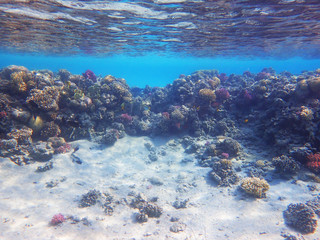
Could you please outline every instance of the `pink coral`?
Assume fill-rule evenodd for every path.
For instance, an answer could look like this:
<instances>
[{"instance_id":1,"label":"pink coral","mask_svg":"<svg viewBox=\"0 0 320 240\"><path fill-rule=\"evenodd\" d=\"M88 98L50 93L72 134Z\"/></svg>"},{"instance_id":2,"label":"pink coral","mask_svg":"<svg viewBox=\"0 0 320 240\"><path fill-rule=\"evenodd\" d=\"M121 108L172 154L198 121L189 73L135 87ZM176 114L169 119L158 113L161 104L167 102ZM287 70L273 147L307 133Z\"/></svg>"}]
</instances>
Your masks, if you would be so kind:
<instances>
[{"instance_id":1,"label":"pink coral","mask_svg":"<svg viewBox=\"0 0 320 240\"><path fill-rule=\"evenodd\" d=\"M60 154L66 153L71 151L72 148L70 144L69 143L65 143L65 144L55 149L55 153Z\"/></svg>"},{"instance_id":2,"label":"pink coral","mask_svg":"<svg viewBox=\"0 0 320 240\"><path fill-rule=\"evenodd\" d=\"M229 158L229 154L224 152L222 154L221 152L221 157L224 159L228 159Z\"/></svg>"},{"instance_id":3,"label":"pink coral","mask_svg":"<svg viewBox=\"0 0 320 240\"><path fill-rule=\"evenodd\" d=\"M62 223L65 222L66 219L65 218L60 212L59 214L55 214L52 219L50 223L52 224L50 225L57 225Z\"/></svg>"},{"instance_id":4,"label":"pink coral","mask_svg":"<svg viewBox=\"0 0 320 240\"><path fill-rule=\"evenodd\" d=\"M0 119L3 118L7 117L7 113L5 111L1 111L0 114Z\"/></svg>"},{"instance_id":5,"label":"pink coral","mask_svg":"<svg viewBox=\"0 0 320 240\"><path fill-rule=\"evenodd\" d=\"M167 119L170 119L170 114L167 112L162 112L162 116Z\"/></svg>"},{"instance_id":6,"label":"pink coral","mask_svg":"<svg viewBox=\"0 0 320 240\"><path fill-rule=\"evenodd\" d=\"M131 123L133 119L134 118L130 115L126 113L122 114L121 113L120 117L122 121L122 122L127 123Z\"/></svg>"},{"instance_id":7,"label":"pink coral","mask_svg":"<svg viewBox=\"0 0 320 240\"><path fill-rule=\"evenodd\" d=\"M94 82L98 81L97 80L97 78L93 71L89 70L86 71L86 72L82 74L84 78L85 77L87 79L92 80Z\"/></svg>"}]
</instances>

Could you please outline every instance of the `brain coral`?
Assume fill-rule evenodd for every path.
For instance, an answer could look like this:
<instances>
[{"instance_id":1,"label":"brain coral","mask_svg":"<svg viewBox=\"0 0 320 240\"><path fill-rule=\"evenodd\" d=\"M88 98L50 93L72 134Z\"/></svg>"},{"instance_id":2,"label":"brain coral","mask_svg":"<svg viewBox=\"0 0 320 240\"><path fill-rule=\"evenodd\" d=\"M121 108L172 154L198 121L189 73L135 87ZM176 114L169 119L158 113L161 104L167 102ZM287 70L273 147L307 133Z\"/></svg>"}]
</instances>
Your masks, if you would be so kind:
<instances>
[{"instance_id":1,"label":"brain coral","mask_svg":"<svg viewBox=\"0 0 320 240\"><path fill-rule=\"evenodd\" d=\"M26 101L29 103L33 103L39 108L45 111L57 110L59 109L58 104L58 103L60 96L58 89L54 87L46 87L42 90L36 89L31 90L30 95L27 99Z\"/></svg>"},{"instance_id":2,"label":"brain coral","mask_svg":"<svg viewBox=\"0 0 320 240\"><path fill-rule=\"evenodd\" d=\"M257 198L261 198L265 197L265 195L269 188L269 185L266 180L257 178L258 177L250 177L243 179L240 186L241 186L242 189L249 194L252 195Z\"/></svg>"}]
</instances>

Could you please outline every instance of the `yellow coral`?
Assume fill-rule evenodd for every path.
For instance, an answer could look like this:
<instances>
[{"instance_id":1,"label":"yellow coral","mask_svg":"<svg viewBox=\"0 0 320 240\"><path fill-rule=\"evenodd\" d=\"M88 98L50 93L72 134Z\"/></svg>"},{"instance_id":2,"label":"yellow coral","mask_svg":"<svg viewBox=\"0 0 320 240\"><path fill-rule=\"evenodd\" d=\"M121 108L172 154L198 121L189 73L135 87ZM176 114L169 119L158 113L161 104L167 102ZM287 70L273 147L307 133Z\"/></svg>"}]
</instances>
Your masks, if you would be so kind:
<instances>
[{"instance_id":1,"label":"yellow coral","mask_svg":"<svg viewBox=\"0 0 320 240\"><path fill-rule=\"evenodd\" d=\"M215 101L216 97L216 96L213 90L205 88L203 90L202 88L199 92L200 99L201 97L203 100L211 102L211 101Z\"/></svg>"},{"instance_id":2,"label":"yellow coral","mask_svg":"<svg viewBox=\"0 0 320 240\"><path fill-rule=\"evenodd\" d=\"M103 82L111 83L111 81L112 83L115 79L116 78L111 75L108 75L104 77L102 81Z\"/></svg>"},{"instance_id":3,"label":"yellow coral","mask_svg":"<svg viewBox=\"0 0 320 240\"><path fill-rule=\"evenodd\" d=\"M300 115L303 119L308 120L312 120L314 118L313 115L313 111L307 107L305 106L301 106L301 110Z\"/></svg>"},{"instance_id":4,"label":"yellow coral","mask_svg":"<svg viewBox=\"0 0 320 240\"><path fill-rule=\"evenodd\" d=\"M257 160L255 163L256 166L261 168L265 166L265 164L263 160Z\"/></svg>"},{"instance_id":5,"label":"yellow coral","mask_svg":"<svg viewBox=\"0 0 320 240\"><path fill-rule=\"evenodd\" d=\"M10 75L11 81L12 79L12 84L14 89L19 92L23 92L27 91L27 82L31 80L32 78L32 74L25 71L17 71L19 72L14 72Z\"/></svg>"},{"instance_id":6,"label":"yellow coral","mask_svg":"<svg viewBox=\"0 0 320 240\"><path fill-rule=\"evenodd\" d=\"M208 80L209 85L214 89L220 84L220 79L217 77L213 77L212 79Z\"/></svg>"},{"instance_id":7,"label":"yellow coral","mask_svg":"<svg viewBox=\"0 0 320 240\"><path fill-rule=\"evenodd\" d=\"M220 161L222 167L223 165L223 169L231 169L232 165L232 161L227 159L221 159Z\"/></svg>"},{"instance_id":8,"label":"yellow coral","mask_svg":"<svg viewBox=\"0 0 320 240\"><path fill-rule=\"evenodd\" d=\"M269 185L266 180L257 178L258 177L250 177L243 179L240 186L241 186L242 189L249 194L252 195L257 198L261 198L265 197L266 192L269 190Z\"/></svg>"}]
</instances>

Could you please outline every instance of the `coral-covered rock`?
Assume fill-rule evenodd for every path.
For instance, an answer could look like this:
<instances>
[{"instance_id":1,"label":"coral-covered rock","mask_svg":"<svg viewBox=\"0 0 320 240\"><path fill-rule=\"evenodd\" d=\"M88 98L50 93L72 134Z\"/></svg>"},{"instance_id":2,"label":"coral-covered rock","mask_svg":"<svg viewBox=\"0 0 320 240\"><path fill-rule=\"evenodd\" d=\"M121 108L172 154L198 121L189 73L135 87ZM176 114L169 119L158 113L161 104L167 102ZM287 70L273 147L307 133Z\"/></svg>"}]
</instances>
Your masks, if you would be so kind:
<instances>
[{"instance_id":1,"label":"coral-covered rock","mask_svg":"<svg viewBox=\"0 0 320 240\"><path fill-rule=\"evenodd\" d=\"M241 148L239 143L235 140L231 138L227 138L216 146L222 152L228 153L230 157L234 157L238 155L240 151Z\"/></svg>"},{"instance_id":2,"label":"coral-covered rock","mask_svg":"<svg viewBox=\"0 0 320 240\"><path fill-rule=\"evenodd\" d=\"M100 138L98 139L98 143L108 145L106 146L113 145L122 135L122 131L120 131L116 129L108 129L110 130L106 130L105 134Z\"/></svg>"},{"instance_id":3,"label":"coral-covered rock","mask_svg":"<svg viewBox=\"0 0 320 240\"><path fill-rule=\"evenodd\" d=\"M11 139L15 139L18 143L19 144L24 145L28 145L32 144L32 139L31 137L33 132L34 131L30 128L25 127L21 129L12 129L7 135L8 138Z\"/></svg>"},{"instance_id":4,"label":"coral-covered rock","mask_svg":"<svg viewBox=\"0 0 320 240\"><path fill-rule=\"evenodd\" d=\"M160 207L153 203L150 203L148 202L143 194L139 194L133 198L130 204L131 207L139 209L139 213L137 215L136 213L136 218L137 222L141 222L139 223L146 222L148 219L148 217L153 218L158 218L162 215L163 211Z\"/></svg>"},{"instance_id":5,"label":"coral-covered rock","mask_svg":"<svg viewBox=\"0 0 320 240\"><path fill-rule=\"evenodd\" d=\"M242 180L240 187L247 193L257 198L262 198L266 196L266 193L269 189L269 185L266 180L257 178L258 177L250 177Z\"/></svg>"},{"instance_id":6,"label":"coral-covered rock","mask_svg":"<svg viewBox=\"0 0 320 240\"><path fill-rule=\"evenodd\" d=\"M59 108L58 104L60 96L60 94L57 88L55 87L46 87L42 90L36 89L34 89L30 91L30 95L27 99L26 101L30 104L34 104L40 109L46 111L58 110Z\"/></svg>"},{"instance_id":7,"label":"coral-covered rock","mask_svg":"<svg viewBox=\"0 0 320 240\"><path fill-rule=\"evenodd\" d=\"M306 98L310 93L311 92L309 88L307 80L304 79L298 82L296 87L295 90L295 94L300 98Z\"/></svg>"},{"instance_id":8,"label":"coral-covered rock","mask_svg":"<svg viewBox=\"0 0 320 240\"><path fill-rule=\"evenodd\" d=\"M210 178L214 181L218 183L219 186L225 187L230 186L237 183L239 180L239 178L235 172L232 167L232 163L231 161L226 159L223 159L219 161L214 163L212 167L212 171L209 174Z\"/></svg>"},{"instance_id":9,"label":"coral-covered rock","mask_svg":"<svg viewBox=\"0 0 320 240\"><path fill-rule=\"evenodd\" d=\"M25 67L23 66L11 65L9 66L8 66L2 69L1 70L0 74L1 78L5 79L9 79L11 74L15 72L19 72L23 71L25 72L29 72L29 70Z\"/></svg>"},{"instance_id":10,"label":"coral-covered rock","mask_svg":"<svg viewBox=\"0 0 320 240\"><path fill-rule=\"evenodd\" d=\"M281 155L283 156L273 158L272 161L273 165L275 166L277 171L282 173L289 174L295 174L299 172L300 168L300 163L289 157L285 155Z\"/></svg>"},{"instance_id":11,"label":"coral-covered rock","mask_svg":"<svg viewBox=\"0 0 320 240\"><path fill-rule=\"evenodd\" d=\"M33 145L30 151L30 156L36 161L42 162L47 161L49 161L52 157L54 153L54 149L51 144L52 143L40 141Z\"/></svg>"},{"instance_id":12,"label":"coral-covered rock","mask_svg":"<svg viewBox=\"0 0 320 240\"><path fill-rule=\"evenodd\" d=\"M32 84L29 83L32 82L33 78L33 74L27 71L16 71L11 74L10 77L12 84L12 88L15 92L20 93L26 92L27 90L35 86Z\"/></svg>"},{"instance_id":13,"label":"coral-covered rock","mask_svg":"<svg viewBox=\"0 0 320 240\"><path fill-rule=\"evenodd\" d=\"M90 190L89 192L81 196L81 198L79 204L79 208L89 207L96 204L97 203L99 198L101 198L101 192L97 190Z\"/></svg>"},{"instance_id":14,"label":"coral-covered rock","mask_svg":"<svg viewBox=\"0 0 320 240\"><path fill-rule=\"evenodd\" d=\"M46 140L51 137L58 137L60 135L61 131L58 125L53 122L49 122L49 123L44 124L42 129L40 133L40 136L44 139Z\"/></svg>"},{"instance_id":15,"label":"coral-covered rock","mask_svg":"<svg viewBox=\"0 0 320 240\"><path fill-rule=\"evenodd\" d=\"M307 80L308 84L308 85L312 93L319 95L320 93L320 77L314 77Z\"/></svg>"},{"instance_id":16,"label":"coral-covered rock","mask_svg":"<svg viewBox=\"0 0 320 240\"><path fill-rule=\"evenodd\" d=\"M315 232L317 225L317 221L315 218L315 214L311 207L305 204L301 203L296 203L298 204L292 204L288 205L287 209L283 212L284 220L285 218L285 223L289 226L304 234L312 233Z\"/></svg>"},{"instance_id":17,"label":"coral-covered rock","mask_svg":"<svg viewBox=\"0 0 320 240\"><path fill-rule=\"evenodd\" d=\"M61 137L49 137L49 139L47 141L51 143L53 148L59 148L61 146L65 145L66 143L65 139Z\"/></svg>"},{"instance_id":18,"label":"coral-covered rock","mask_svg":"<svg viewBox=\"0 0 320 240\"><path fill-rule=\"evenodd\" d=\"M310 207L315 213L316 214L317 214L319 218L320 216L320 196L316 197L313 199L306 202L306 205Z\"/></svg>"},{"instance_id":19,"label":"coral-covered rock","mask_svg":"<svg viewBox=\"0 0 320 240\"><path fill-rule=\"evenodd\" d=\"M4 139L0 140L0 149L3 150L8 150L15 149L18 145L18 143L16 139L12 139L6 140L7 139ZM1 154L2 156L2 153Z\"/></svg>"}]
</instances>

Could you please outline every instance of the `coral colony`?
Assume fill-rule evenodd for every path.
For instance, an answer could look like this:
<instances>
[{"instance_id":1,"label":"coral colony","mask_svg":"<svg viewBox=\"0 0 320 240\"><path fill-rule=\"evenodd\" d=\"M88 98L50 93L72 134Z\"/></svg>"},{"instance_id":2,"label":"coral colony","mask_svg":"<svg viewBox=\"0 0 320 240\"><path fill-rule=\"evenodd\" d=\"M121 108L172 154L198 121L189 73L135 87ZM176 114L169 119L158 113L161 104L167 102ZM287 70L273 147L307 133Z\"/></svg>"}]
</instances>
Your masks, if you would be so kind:
<instances>
[{"instance_id":1,"label":"coral colony","mask_svg":"<svg viewBox=\"0 0 320 240\"><path fill-rule=\"evenodd\" d=\"M50 224L54 226L58 225L66 221L65 217L60 213L55 215L54 215L51 220Z\"/></svg>"}]
</instances>

